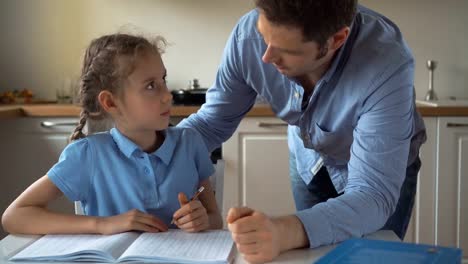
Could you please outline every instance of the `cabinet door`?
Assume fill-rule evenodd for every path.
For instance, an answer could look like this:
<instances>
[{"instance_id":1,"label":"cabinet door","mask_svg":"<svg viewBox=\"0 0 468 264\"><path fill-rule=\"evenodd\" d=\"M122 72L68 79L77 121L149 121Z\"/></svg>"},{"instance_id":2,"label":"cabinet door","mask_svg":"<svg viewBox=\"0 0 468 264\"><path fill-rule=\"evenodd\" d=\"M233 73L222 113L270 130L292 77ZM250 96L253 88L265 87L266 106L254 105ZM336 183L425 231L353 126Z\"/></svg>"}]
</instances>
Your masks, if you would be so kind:
<instances>
[{"instance_id":1,"label":"cabinet door","mask_svg":"<svg viewBox=\"0 0 468 264\"><path fill-rule=\"evenodd\" d=\"M223 158L225 162L223 212L224 216L232 206L248 206L260 210L270 216L275 216L295 213L295 209L289 179L289 155L287 143L287 125L279 119L273 118L245 118L230 140L223 145Z\"/></svg>"},{"instance_id":2,"label":"cabinet door","mask_svg":"<svg viewBox=\"0 0 468 264\"><path fill-rule=\"evenodd\" d=\"M468 155L468 118L457 118L440 118L438 126L439 130L439 134L438 151L439 159L437 171L436 196L437 203L436 206L437 213L436 222L436 243L440 245L460 247L463 251L465 261L468 261Z\"/></svg>"},{"instance_id":3,"label":"cabinet door","mask_svg":"<svg viewBox=\"0 0 468 264\"><path fill-rule=\"evenodd\" d=\"M436 202L435 198L437 151L437 139L438 121L437 117L429 117L424 119L427 136L427 141L422 146L420 150L420 157L422 165L419 173L417 190L415 203L412 216L405 239L405 242L410 242L430 244L435 244L435 223L436 219L435 206Z\"/></svg>"},{"instance_id":4,"label":"cabinet door","mask_svg":"<svg viewBox=\"0 0 468 264\"><path fill-rule=\"evenodd\" d=\"M0 165L2 169L0 180L1 191L0 194L0 211L2 214L9 204L29 186L35 181L46 174L49 169L56 163L61 152L67 144L68 138L71 132L74 128L73 123L76 123L76 119L52 118L48 119L36 118L19 118L10 120L1 120L2 128L0 131ZM63 197L51 204L50 208L55 211L66 213L73 213L73 204ZM0 238L6 234L1 228L0 230Z\"/></svg>"}]
</instances>

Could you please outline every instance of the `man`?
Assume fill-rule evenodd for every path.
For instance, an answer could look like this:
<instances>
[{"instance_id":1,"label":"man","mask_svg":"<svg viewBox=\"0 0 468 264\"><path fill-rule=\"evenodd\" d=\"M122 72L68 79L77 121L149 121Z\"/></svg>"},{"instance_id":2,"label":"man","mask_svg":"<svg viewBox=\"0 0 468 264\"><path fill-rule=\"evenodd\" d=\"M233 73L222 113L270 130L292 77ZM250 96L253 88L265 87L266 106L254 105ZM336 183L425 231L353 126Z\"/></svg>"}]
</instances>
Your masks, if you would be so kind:
<instances>
[{"instance_id":1,"label":"man","mask_svg":"<svg viewBox=\"0 0 468 264\"><path fill-rule=\"evenodd\" d=\"M227 217L228 226L239 251L248 262L262 262L271 260L283 251L303 247L314 247L339 242L351 237L359 237L376 231L382 228L394 230L400 238L404 237L413 207L420 161L418 157L419 148L425 139L425 127L415 107L413 86L414 60L396 25L383 16L361 6L354 0L256 0L256 9L241 18L228 40L214 86L207 92L207 101L198 113L189 117L181 125L197 129L204 138L208 148L212 150L230 137L246 113L253 107L257 94L269 102L276 115L288 123L288 142L290 153L290 178L297 210L295 215L271 218L253 208L231 208Z\"/></svg>"}]
</instances>

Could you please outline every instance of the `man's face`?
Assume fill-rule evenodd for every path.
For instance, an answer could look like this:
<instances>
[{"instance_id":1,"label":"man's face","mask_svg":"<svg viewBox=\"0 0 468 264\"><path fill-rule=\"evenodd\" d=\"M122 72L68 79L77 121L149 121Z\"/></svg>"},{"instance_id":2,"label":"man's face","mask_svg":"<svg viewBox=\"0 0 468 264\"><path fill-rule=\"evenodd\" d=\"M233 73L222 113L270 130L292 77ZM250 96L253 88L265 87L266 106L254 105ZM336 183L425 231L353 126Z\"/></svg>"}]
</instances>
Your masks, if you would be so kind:
<instances>
[{"instance_id":1,"label":"man's face","mask_svg":"<svg viewBox=\"0 0 468 264\"><path fill-rule=\"evenodd\" d=\"M280 73L288 77L297 77L313 73L319 69L328 62L329 58L328 43L321 48L317 42L311 41L304 42L302 31L297 28L277 25L270 23L261 12L257 24L257 28L259 32L263 37L267 47L262 59L266 63L270 63L274 65Z\"/></svg>"}]
</instances>

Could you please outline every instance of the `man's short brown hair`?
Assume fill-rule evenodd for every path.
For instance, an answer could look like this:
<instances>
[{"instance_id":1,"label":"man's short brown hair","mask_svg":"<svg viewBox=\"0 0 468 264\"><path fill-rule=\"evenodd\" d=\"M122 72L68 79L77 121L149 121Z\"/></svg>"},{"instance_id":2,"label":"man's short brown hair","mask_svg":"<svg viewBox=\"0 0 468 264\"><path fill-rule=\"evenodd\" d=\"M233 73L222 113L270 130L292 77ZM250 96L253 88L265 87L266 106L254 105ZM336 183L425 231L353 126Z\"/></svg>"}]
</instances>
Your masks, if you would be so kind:
<instances>
[{"instance_id":1,"label":"man's short brown hair","mask_svg":"<svg viewBox=\"0 0 468 264\"><path fill-rule=\"evenodd\" d=\"M274 24L284 26L291 26L301 29L304 37L304 41L315 41L321 46L325 44L328 38L341 29L346 26L350 26L354 18L357 7L357 0L255 0L256 7L264 14L268 21Z\"/></svg>"}]
</instances>

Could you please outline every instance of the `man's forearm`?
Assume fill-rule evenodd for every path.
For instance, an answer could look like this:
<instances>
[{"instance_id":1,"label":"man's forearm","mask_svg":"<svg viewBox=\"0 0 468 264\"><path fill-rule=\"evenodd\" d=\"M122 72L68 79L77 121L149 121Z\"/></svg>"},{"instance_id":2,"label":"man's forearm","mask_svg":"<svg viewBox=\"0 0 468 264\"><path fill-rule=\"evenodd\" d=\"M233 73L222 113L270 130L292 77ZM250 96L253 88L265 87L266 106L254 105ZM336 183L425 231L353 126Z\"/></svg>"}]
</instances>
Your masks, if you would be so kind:
<instances>
[{"instance_id":1,"label":"man's forearm","mask_svg":"<svg viewBox=\"0 0 468 264\"><path fill-rule=\"evenodd\" d=\"M297 216L293 215L288 216L280 217L272 219L274 223L279 235L280 239L280 251L282 252L287 251L292 249L308 247L309 243L308 237L302 223Z\"/></svg>"}]
</instances>

